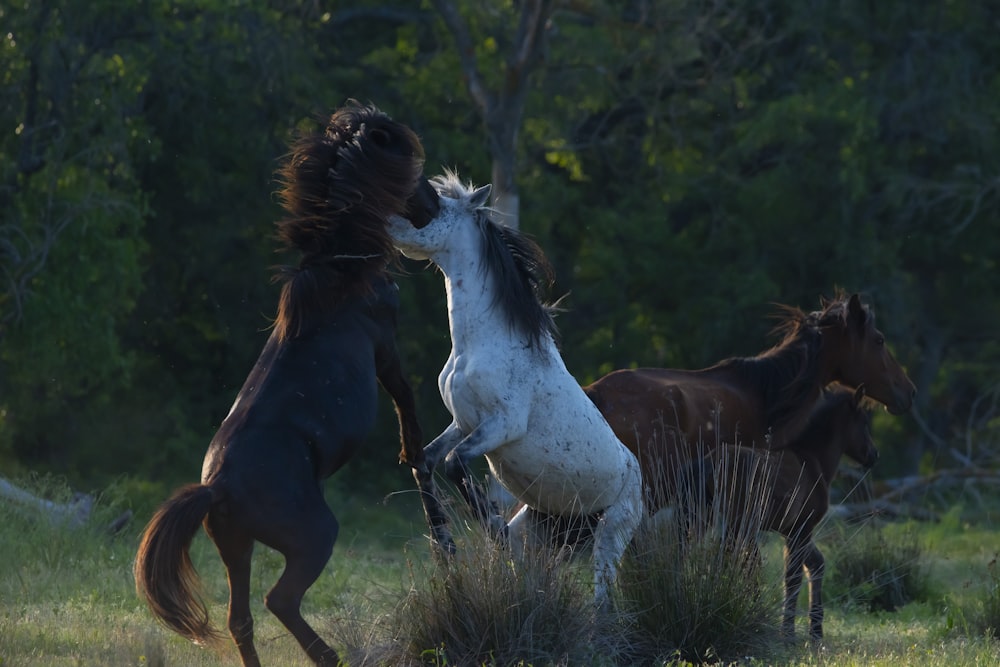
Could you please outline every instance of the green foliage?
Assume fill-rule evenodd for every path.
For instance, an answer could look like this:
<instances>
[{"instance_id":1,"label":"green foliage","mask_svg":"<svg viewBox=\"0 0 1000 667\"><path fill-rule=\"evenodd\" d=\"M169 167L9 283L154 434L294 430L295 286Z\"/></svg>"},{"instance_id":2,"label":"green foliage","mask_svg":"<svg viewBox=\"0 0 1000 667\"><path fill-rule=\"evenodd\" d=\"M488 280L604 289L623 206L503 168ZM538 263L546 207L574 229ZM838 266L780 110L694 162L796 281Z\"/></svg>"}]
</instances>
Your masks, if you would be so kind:
<instances>
[{"instance_id":1,"label":"green foliage","mask_svg":"<svg viewBox=\"0 0 1000 667\"><path fill-rule=\"evenodd\" d=\"M698 367L767 349L771 301L812 309L837 286L864 292L875 305L881 327L918 386L917 408L933 439L906 417L879 418L874 428L885 457L878 474L916 472L921 459L937 467L993 438L1000 315L996 284L1000 161L997 9L988 3L960 0L928 6L850 1L829 7L775 0L753 3L617 3L601 1L558 6L551 19L542 63L531 76L517 155L522 228L536 236L557 268L556 296L569 293L559 321L566 364L582 383L626 366ZM276 301L269 266L296 259L273 255L274 169L294 131L306 129L349 97L376 103L422 135L430 174L448 165L479 184L489 179L491 157L484 124L466 90L453 39L433 3L362 1L346 6L277 2L55 2L0 6L0 123L0 330L0 469L56 471L83 485L101 485L126 473L172 482L194 479L206 445L264 342ZM444 297L438 276L410 263L403 277L400 343L429 438L448 423L435 382L448 351ZM524 3L457 2L488 86L498 91ZM387 406L354 478L386 490L410 485L393 462L398 430Z\"/></svg>"},{"instance_id":2,"label":"green foliage","mask_svg":"<svg viewBox=\"0 0 1000 667\"><path fill-rule=\"evenodd\" d=\"M831 600L840 599L849 605L856 605L871 611L893 611L911 602L928 600L930 594L926 560L926 551L914 531L891 533L876 526L867 526L854 531L842 531L828 551L827 588Z\"/></svg>"},{"instance_id":3,"label":"green foliage","mask_svg":"<svg viewBox=\"0 0 1000 667\"><path fill-rule=\"evenodd\" d=\"M980 627L983 632L994 639L1000 639L1000 574L997 567L997 559L996 555L987 565L987 587L982 599L982 611L979 620Z\"/></svg>"},{"instance_id":4,"label":"green foliage","mask_svg":"<svg viewBox=\"0 0 1000 667\"><path fill-rule=\"evenodd\" d=\"M135 169L134 156L148 155L145 124L136 108L147 74L124 59L109 37L123 26L107 22L97 5L51 6L28 3L8 11L8 35L0 53L7 91L19 86L20 95L5 95L0 113L12 130L0 139L0 202L5 213L0 229L0 262L5 280L0 294L0 409L3 413L0 464L15 459L51 463L76 436L78 409L108 403L119 389L129 386L136 359L120 337L120 326L134 311L148 245L142 234L150 210Z\"/></svg>"}]
</instances>

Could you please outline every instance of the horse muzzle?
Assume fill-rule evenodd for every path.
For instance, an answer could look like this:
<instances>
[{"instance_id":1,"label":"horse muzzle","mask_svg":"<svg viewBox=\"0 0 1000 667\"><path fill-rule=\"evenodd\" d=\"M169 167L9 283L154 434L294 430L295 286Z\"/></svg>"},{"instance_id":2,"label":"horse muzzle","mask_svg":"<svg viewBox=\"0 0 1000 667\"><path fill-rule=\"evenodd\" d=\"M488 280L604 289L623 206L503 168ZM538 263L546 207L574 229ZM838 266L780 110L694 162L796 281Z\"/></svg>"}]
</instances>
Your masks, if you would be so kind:
<instances>
[{"instance_id":1,"label":"horse muzzle","mask_svg":"<svg viewBox=\"0 0 1000 667\"><path fill-rule=\"evenodd\" d=\"M867 471L871 470L875 465L879 458L879 454L876 448L872 448L869 452L863 465L864 469Z\"/></svg>"},{"instance_id":2,"label":"horse muzzle","mask_svg":"<svg viewBox=\"0 0 1000 667\"><path fill-rule=\"evenodd\" d=\"M439 196L426 177L421 177L414 192L407 201L407 206L404 216L414 228L420 229L426 226L436 217L440 209Z\"/></svg>"}]
</instances>

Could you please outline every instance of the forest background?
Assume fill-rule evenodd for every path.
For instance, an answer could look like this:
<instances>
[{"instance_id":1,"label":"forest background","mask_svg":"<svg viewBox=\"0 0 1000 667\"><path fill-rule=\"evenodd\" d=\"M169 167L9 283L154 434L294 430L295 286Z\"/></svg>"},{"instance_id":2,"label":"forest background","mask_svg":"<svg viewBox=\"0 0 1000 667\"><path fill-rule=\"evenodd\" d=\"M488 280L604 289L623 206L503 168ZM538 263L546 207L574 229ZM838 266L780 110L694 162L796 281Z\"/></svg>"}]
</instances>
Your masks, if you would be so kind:
<instances>
[{"instance_id":1,"label":"forest background","mask_svg":"<svg viewBox=\"0 0 1000 667\"><path fill-rule=\"evenodd\" d=\"M881 476L923 473L952 466L997 465L1000 435L1000 5L984 0L811 1L631 0L240 1L7 0L0 4L0 477L50 472L88 489L128 476L161 491L197 479L204 451L262 347L278 300L271 267L292 259L275 254L276 168L295 132L310 131L349 97L372 102L422 136L430 175L449 167L478 184L493 181L513 220L540 242L557 269L554 296L568 293L559 322L566 365L582 384L628 365L698 368L730 356L757 354L778 341L769 335L776 301L812 310L837 287L862 293L919 391L912 413L875 419ZM428 438L448 424L435 382L450 346L441 277L417 263L399 275L403 305L398 338ZM385 398L378 427L344 486L383 492L412 486L407 471L396 464L397 426Z\"/></svg>"}]
</instances>

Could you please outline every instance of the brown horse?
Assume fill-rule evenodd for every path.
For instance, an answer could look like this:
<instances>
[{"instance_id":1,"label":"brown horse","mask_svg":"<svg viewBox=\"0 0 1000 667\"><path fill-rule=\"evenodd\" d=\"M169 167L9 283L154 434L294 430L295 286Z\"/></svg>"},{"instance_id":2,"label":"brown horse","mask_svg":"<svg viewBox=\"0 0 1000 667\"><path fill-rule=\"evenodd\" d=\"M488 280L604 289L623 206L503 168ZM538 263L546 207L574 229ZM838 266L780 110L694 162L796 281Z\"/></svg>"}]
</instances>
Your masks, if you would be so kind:
<instances>
[{"instance_id":1,"label":"brown horse","mask_svg":"<svg viewBox=\"0 0 1000 667\"><path fill-rule=\"evenodd\" d=\"M828 511L830 486L844 454L868 470L877 462L878 454L871 437L869 413L862 407L864 388L853 391L842 386L826 391L812 414L804 431L784 449L779 451L727 445L718 448L683 471L681 484L693 483L693 487L686 490L684 506L689 512L692 500L710 506L715 502L729 533L724 539L731 545L743 541L737 534L741 527L754 526L776 532L785 538L784 605L782 628L786 636L793 637L797 603L804 569L808 571L810 636L815 640L823 637L822 579L826 560L813 540L814 530ZM750 513L760 511L759 516L747 518Z\"/></svg>"},{"instance_id":2,"label":"brown horse","mask_svg":"<svg viewBox=\"0 0 1000 667\"><path fill-rule=\"evenodd\" d=\"M822 310L807 314L794 307L780 306L782 321L777 330L785 335L778 345L754 357L729 359L702 370L644 368L613 371L584 388L623 443L638 454L647 491L647 509L652 513L669 502L676 470L687 461L718 444L741 444L774 449L784 448L801 434L824 387L836 381L854 389L863 384L869 397L884 404L895 415L909 410L916 388L886 347L884 335L875 326L875 315L856 293L848 296L840 291L833 300L822 300Z\"/></svg>"},{"instance_id":3,"label":"brown horse","mask_svg":"<svg viewBox=\"0 0 1000 667\"><path fill-rule=\"evenodd\" d=\"M333 114L324 133L307 136L297 142L281 171L283 204L289 217L279 223L279 237L303 255L298 266L281 270L284 282L274 329L231 409L210 444L203 463L200 483L181 487L158 509L145 530L134 566L137 591L165 626L202 645L221 638L210 622L188 550L201 524L216 546L226 568L230 590L228 628L245 666L259 666L250 607L251 558L256 541L265 544L285 555L285 570L265 598L265 606L285 625L311 659L319 665L338 665L338 656L300 615L301 599L328 564L339 526L323 495L322 482L338 470L362 447L375 422L378 383L392 396L400 423L403 461L419 469L423 466L422 433L416 417L414 398L401 367L395 341L398 288L386 271L397 255L386 228L390 215L432 216L437 198L422 177L423 149L414 133L374 108L353 103Z\"/></svg>"}]
</instances>

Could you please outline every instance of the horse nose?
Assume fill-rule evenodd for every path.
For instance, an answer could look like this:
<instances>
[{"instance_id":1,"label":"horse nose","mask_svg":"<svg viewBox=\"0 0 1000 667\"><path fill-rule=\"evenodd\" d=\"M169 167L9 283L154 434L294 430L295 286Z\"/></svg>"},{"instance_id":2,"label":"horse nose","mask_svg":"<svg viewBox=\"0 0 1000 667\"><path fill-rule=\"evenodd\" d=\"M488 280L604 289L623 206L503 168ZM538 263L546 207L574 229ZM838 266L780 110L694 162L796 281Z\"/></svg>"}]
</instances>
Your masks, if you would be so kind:
<instances>
[{"instance_id":1,"label":"horse nose","mask_svg":"<svg viewBox=\"0 0 1000 667\"><path fill-rule=\"evenodd\" d=\"M907 390L899 391L895 391L895 396L894 405L886 404L886 408L890 414L899 415L908 412L913 405L917 391L915 386L910 382Z\"/></svg>"},{"instance_id":2,"label":"horse nose","mask_svg":"<svg viewBox=\"0 0 1000 667\"><path fill-rule=\"evenodd\" d=\"M439 199L436 191L426 178L422 177L419 181L416 189L407 202L405 216L415 228L420 229L424 227L439 213L440 207Z\"/></svg>"},{"instance_id":3,"label":"horse nose","mask_svg":"<svg viewBox=\"0 0 1000 667\"><path fill-rule=\"evenodd\" d=\"M869 454L866 469L872 469L877 462L879 458L879 454L878 449L872 448Z\"/></svg>"}]
</instances>

